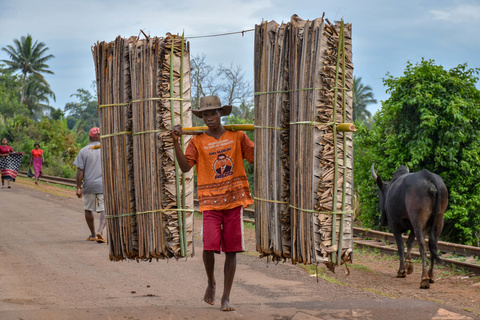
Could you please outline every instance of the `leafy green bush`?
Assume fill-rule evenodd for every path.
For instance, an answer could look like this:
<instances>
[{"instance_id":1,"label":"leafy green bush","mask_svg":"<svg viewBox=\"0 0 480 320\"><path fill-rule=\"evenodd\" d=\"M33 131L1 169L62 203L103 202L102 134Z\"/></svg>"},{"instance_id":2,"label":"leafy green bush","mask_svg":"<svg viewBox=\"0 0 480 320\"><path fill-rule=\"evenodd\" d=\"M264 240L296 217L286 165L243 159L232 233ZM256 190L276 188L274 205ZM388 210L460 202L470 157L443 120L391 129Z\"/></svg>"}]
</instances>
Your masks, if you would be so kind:
<instances>
[{"instance_id":1,"label":"leafy green bush","mask_svg":"<svg viewBox=\"0 0 480 320\"><path fill-rule=\"evenodd\" d=\"M25 152L21 166L21 170L26 170L30 162L30 152L34 147L34 142L39 142L41 148L44 152L45 162L41 171L48 175L54 175L66 177L72 177L76 171L73 162L79 150L79 146L75 140L73 132L69 130L65 119L53 120L44 116L38 123L25 116L16 116L18 117L6 119L4 125L0 130L2 137L7 137L9 143L16 152Z\"/></svg>"},{"instance_id":2,"label":"leafy green bush","mask_svg":"<svg viewBox=\"0 0 480 320\"><path fill-rule=\"evenodd\" d=\"M376 227L378 223L378 207L377 190L370 173L370 168L373 162L378 173L384 180L390 180L393 173L400 165L407 165L412 172L427 169L440 175L444 180L449 192L449 206L445 215L445 227L441 237L445 240L468 244L478 244L480 236L480 134L480 92L477 87L479 69L468 69L465 64L448 70L434 64L432 60L423 60L415 65L408 63L403 76L396 78L389 76L383 80L391 97L384 102L382 108L374 117L375 122L370 130L360 123L355 137L355 159L354 170L356 187L360 193L363 211L359 218L366 227Z\"/></svg>"}]
</instances>

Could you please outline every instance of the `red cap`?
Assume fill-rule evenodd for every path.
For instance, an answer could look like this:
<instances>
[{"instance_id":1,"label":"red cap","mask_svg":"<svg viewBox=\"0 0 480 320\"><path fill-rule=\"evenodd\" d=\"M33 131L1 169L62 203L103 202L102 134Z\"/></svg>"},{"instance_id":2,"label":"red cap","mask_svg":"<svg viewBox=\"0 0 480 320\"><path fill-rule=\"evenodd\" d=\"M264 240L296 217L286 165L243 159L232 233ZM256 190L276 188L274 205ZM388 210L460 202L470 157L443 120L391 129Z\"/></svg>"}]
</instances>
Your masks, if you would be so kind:
<instances>
[{"instance_id":1,"label":"red cap","mask_svg":"<svg viewBox=\"0 0 480 320\"><path fill-rule=\"evenodd\" d=\"M94 128L90 129L89 136L91 137L95 137L100 136L100 128L96 127L92 127Z\"/></svg>"}]
</instances>

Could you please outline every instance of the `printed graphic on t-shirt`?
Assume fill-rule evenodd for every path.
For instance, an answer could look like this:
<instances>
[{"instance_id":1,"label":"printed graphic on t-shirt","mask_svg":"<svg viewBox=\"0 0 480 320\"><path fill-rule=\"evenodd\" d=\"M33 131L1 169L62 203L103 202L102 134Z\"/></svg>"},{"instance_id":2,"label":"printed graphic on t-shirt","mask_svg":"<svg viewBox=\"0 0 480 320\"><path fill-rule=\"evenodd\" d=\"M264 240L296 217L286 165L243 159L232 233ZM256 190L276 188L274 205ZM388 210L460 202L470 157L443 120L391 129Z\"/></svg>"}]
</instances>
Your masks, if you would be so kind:
<instances>
[{"instance_id":1,"label":"printed graphic on t-shirt","mask_svg":"<svg viewBox=\"0 0 480 320\"><path fill-rule=\"evenodd\" d=\"M223 154L219 154L215 162L214 163L213 168L215 172L215 179L220 179L229 176L233 175L233 161L224 154L222 153Z\"/></svg>"}]
</instances>

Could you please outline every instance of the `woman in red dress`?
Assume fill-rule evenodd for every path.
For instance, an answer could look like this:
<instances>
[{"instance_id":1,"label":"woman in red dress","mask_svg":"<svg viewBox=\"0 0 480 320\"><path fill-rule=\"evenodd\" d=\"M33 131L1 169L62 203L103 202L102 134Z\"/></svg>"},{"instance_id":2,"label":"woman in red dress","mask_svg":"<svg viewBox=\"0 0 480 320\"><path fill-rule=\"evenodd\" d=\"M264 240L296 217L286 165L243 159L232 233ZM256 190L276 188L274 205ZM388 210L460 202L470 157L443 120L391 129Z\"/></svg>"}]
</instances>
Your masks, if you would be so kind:
<instances>
[{"instance_id":1,"label":"woman in red dress","mask_svg":"<svg viewBox=\"0 0 480 320\"><path fill-rule=\"evenodd\" d=\"M9 154L14 152L12 148L8 145L8 142L6 138L2 138L0 148L0 156L9 156ZM4 188L4 184L5 180L3 174L2 176L2 188ZM11 188L9 179L7 179L8 183L8 188Z\"/></svg>"},{"instance_id":2,"label":"woman in red dress","mask_svg":"<svg viewBox=\"0 0 480 320\"><path fill-rule=\"evenodd\" d=\"M35 142L34 147L34 148L31 152L31 158L29 166L29 169L33 163L33 167L35 174L35 184L38 184L38 180L41 173L42 167L42 165L44 161L44 157L43 153L44 153L42 149L40 149L40 146L38 142Z\"/></svg>"}]
</instances>

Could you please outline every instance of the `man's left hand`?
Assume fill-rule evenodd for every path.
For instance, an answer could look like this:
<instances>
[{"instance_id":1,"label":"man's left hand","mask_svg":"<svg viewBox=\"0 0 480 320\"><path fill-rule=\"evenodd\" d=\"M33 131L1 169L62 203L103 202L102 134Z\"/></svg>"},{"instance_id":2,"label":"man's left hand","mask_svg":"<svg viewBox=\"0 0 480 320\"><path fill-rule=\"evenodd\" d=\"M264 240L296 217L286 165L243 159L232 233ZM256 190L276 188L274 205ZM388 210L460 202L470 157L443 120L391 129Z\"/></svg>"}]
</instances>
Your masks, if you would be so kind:
<instances>
[{"instance_id":1,"label":"man's left hand","mask_svg":"<svg viewBox=\"0 0 480 320\"><path fill-rule=\"evenodd\" d=\"M82 198L82 188L77 188L76 194L78 198Z\"/></svg>"}]
</instances>

